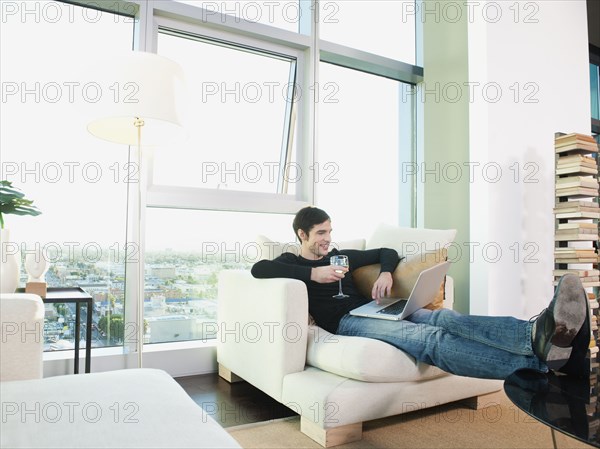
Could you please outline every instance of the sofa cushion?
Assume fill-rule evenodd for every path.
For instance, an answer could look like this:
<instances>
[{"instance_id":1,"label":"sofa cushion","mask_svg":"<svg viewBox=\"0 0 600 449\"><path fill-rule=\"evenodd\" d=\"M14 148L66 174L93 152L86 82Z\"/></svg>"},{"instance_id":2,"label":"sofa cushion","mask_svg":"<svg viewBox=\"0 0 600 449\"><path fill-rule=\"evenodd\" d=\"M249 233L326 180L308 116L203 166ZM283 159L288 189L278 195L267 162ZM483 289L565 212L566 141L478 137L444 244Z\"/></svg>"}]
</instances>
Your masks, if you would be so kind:
<instances>
[{"instance_id":1,"label":"sofa cushion","mask_svg":"<svg viewBox=\"0 0 600 449\"><path fill-rule=\"evenodd\" d=\"M455 229L441 230L435 229L413 228L402 227L385 224L380 224L376 229L371 237L367 242L366 249L385 247L394 249L408 260L419 257L421 253L436 251L447 247L454 241L457 232Z\"/></svg>"},{"instance_id":2,"label":"sofa cushion","mask_svg":"<svg viewBox=\"0 0 600 449\"><path fill-rule=\"evenodd\" d=\"M354 239L352 240L348 240L337 242L331 242L331 246L339 250L350 249L360 250L364 250L366 245L366 239Z\"/></svg>"},{"instance_id":3,"label":"sofa cushion","mask_svg":"<svg viewBox=\"0 0 600 449\"><path fill-rule=\"evenodd\" d=\"M404 352L387 343L374 339L359 337L334 335L317 326L309 326L308 335L307 364L325 371L344 377L367 382L390 382L417 381L437 377L447 373L436 367L419 362Z\"/></svg>"},{"instance_id":4,"label":"sofa cushion","mask_svg":"<svg viewBox=\"0 0 600 449\"><path fill-rule=\"evenodd\" d=\"M278 257L285 252L290 252L298 256L300 247L299 242L281 242L275 241L263 235L257 235L256 241L260 249L259 260L272 260Z\"/></svg>"},{"instance_id":5,"label":"sofa cushion","mask_svg":"<svg viewBox=\"0 0 600 449\"><path fill-rule=\"evenodd\" d=\"M260 249L259 260L272 260L278 257L285 252L290 252L298 256L300 249L300 244L297 242L282 242L274 241L263 235L258 235L256 241ZM356 249L361 250L365 249L366 239L355 239L353 240L349 240L337 242L332 242L331 246L338 249Z\"/></svg>"}]
</instances>

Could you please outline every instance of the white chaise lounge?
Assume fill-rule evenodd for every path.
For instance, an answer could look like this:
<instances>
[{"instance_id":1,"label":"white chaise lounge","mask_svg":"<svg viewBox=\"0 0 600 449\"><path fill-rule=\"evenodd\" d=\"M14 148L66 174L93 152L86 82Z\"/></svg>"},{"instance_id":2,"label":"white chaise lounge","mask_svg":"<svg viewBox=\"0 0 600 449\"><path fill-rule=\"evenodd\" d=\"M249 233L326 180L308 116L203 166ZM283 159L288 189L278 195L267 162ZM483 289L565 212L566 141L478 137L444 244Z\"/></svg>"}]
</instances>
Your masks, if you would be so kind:
<instances>
[{"instance_id":1,"label":"white chaise lounge","mask_svg":"<svg viewBox=\"0 0 600 449\"><path fill-rule=\"evenodd\" d=\"M501 382L449 375L434 367L415 362L413 358L383 342L365 338L331 335L319 327L309 324L307 291L303 282L290 279L256 279L247 271L222 271L219 281L218 321L219 325L217 356L221 376L230 381L244 379L301 415L301 431L326 447L362 439L362 422L469 398L474 406L482 405L481 396L501 389ZM407 278L406 288L412 287L417 271L436 259L413 253L415 249L443 246L455 236L447 231L411 230L381 225L366 247L392 247L405 255L411 247L409 260L401 262L394 276L397 283L396 275ZM448 278L445 287L446 305L452 303L452 279ZM271 258L278 255L274 248L289 248L291 245L277 245L266 242ZM350 244L355 248L364 247L364 240Z\"/></svg>"}]
</instances>

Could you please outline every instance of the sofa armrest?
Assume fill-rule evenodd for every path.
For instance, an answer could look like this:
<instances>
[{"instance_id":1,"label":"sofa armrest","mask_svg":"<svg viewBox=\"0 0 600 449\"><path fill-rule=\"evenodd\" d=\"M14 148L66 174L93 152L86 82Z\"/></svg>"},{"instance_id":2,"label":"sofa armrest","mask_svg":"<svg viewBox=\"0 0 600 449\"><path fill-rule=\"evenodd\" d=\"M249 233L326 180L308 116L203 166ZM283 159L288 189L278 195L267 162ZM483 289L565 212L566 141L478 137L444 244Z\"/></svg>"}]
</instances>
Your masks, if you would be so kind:
<instances>
[{"instance_id":1,"label":"sofa armrest","mask_svg":"<svg viewBox=\"0 0 600 449\"><path fill-rule=\"evenodd\" d=\"M0 320L1 330L0 353L0 381L25 380L43 378L43 340L44 306L40 297L32 294L0 294Z\"/></svg>"},{"instance_id":2,"label":"sofa armrest","mask_svg":"<svg viewBox=\"0 0 600 449\"><path fill-rule=\"evenodd\" d=\"M224 367L280 401L284 375L304 371L306 358L308 327L308 298L305 284L298 280L278 278L274 279L255 279L249 271L231 270L224 270L219 274L218 291L217 361Z\"/></svg>"}]
</instances>

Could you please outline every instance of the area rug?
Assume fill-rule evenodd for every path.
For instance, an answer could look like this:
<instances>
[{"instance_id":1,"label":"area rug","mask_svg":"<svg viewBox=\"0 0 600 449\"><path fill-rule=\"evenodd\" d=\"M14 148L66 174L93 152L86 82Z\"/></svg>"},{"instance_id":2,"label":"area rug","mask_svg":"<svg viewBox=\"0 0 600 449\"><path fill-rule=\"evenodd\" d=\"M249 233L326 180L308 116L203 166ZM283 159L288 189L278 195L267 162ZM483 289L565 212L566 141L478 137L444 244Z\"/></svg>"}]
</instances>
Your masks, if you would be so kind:
<instances>
[{"instance_id":1,"label":"area rug","mask_svg":"<svg viewBox=\"0 0 600 449\"><path fill-rule=\"evenodd\" d=\"M553 448L551 429L538 422L515 407L502 391L485 397L485 406L478 410L472 410L459 403L455 403L363 423L363 440L335 447L340 449L375 448L388 449L408 448L427 449L432 448L457 449L470 448L474 449L533 448ZM300 432L300 417L292 417L279 420L235 427L226 429L239 443L243 448L320 448L321 446ZM589 448L590 446L560 433L556 432L557 447L562 448Z\"/></svg>"}]
</instances>

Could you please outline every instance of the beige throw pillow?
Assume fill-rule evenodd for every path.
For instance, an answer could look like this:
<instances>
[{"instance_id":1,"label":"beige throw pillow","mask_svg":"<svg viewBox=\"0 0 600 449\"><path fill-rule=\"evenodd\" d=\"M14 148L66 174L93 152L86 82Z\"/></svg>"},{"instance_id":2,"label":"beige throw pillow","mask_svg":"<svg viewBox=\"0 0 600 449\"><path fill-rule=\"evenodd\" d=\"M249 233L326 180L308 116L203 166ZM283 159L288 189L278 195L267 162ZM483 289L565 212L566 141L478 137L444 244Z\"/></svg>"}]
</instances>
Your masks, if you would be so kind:
<instances>
[{"instance_id":1,"label":"beige throw pillow","mask_svg":"<svg viewBox=\"0 0 600 449\"><path fill-rule=\"evenodd\" d=\"M408 260L403 259L392 274L393 282L391 297L408 297L421 271L441 263L447 259L447 253L445 249L441 249L437 251L423 253L417 257L413 257ZM373 285L380 273L381 264L374 264L359 268L353 271L353 278L356 286L363 296L370 298ZM439 292L431 303L426 308L434 310L435 309L443 308L443 304L445 292L445 278L440 287Z\"/></svg>"}]
</instances>

